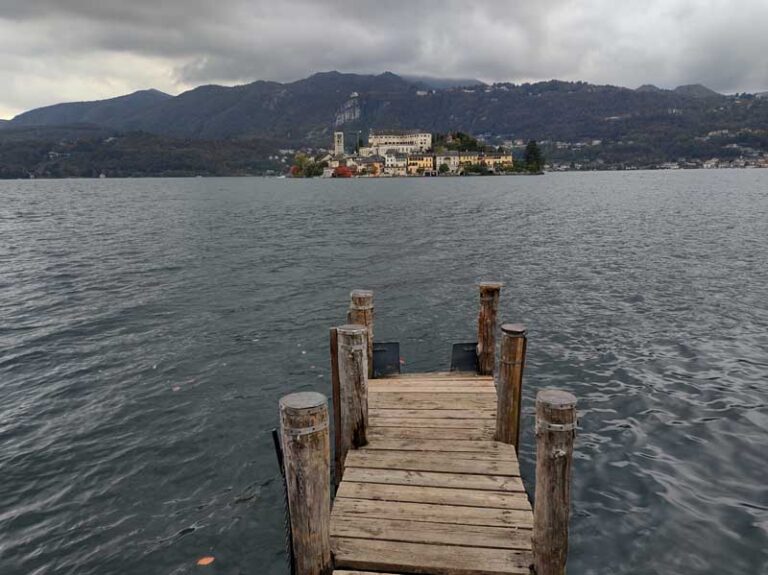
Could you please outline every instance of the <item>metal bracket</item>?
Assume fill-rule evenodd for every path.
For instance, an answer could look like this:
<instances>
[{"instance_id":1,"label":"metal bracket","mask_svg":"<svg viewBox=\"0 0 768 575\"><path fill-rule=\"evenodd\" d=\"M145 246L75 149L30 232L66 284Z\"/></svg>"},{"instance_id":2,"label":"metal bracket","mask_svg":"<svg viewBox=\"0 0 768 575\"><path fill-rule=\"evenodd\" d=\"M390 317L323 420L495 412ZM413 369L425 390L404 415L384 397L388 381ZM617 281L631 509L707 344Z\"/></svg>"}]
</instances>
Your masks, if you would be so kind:
<instances>
[{"instance_id":1,"label":"metal bracket","mask_svg":"<svg viewBox=\"0 0 768 575\"><path fill-rule=\"evenodd\" d=\"M328 428L328 421L320 424L319 425L293 429L285 429L286 434L291 437L298 437L312 434L313 433L324 430Z\"/></svg>"},{"instance_id":2,"label":"metal bracket","mask_svg":"<svg viewBox=\"0 0 768 575\"><path fill-rule=\"evenodd\" d=\"M541 431L573 431L577 429L577 422L566 424L557 424L546 422L536 422L536 432Z\"/></svg>"}]
</instances>

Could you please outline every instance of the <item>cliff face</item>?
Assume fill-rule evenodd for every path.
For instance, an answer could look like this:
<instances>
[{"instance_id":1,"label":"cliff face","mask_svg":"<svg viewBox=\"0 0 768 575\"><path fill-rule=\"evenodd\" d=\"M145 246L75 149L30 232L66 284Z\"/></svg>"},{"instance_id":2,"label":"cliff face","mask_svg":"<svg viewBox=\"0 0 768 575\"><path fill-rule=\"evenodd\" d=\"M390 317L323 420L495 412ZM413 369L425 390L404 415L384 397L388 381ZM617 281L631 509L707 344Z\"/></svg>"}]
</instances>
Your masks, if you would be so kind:
<instances>
[{"instance_id":1,"label":"cliff face","mask_svg":"<svg viewBox=\"0 0 768 575\"><path fill-rule=\"evenodd\" d=\"M334 126L340 127L348 123L354 122L360 119L361 113L358 96L354 96L343 103L335 116Z\"/></svg>"}]
</instances>

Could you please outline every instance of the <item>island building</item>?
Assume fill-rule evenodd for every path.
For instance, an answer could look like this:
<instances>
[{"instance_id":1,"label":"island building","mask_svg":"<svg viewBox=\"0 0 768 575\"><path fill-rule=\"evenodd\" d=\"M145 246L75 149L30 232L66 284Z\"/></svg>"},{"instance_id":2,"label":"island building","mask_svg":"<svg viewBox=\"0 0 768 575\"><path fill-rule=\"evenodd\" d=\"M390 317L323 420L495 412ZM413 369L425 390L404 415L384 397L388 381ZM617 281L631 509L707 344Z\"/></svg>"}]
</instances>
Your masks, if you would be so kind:
<instances>
[{"instance_id":1,"label":"island building","mask_svg":"<svg viewBox=\"0 0 768 575\"><path fill-rule=\"evenodd\" d=\"M333 151L315 160L324 164L323 176L334 177L339 169L350 175L374 177L410 176L458 175L471 171L470 167L481 166L494 173L505 171L514 165L513 156L509 152L443 151L433 152L432 147L432 134L416 131L406 131L370 132L368 146L360 147L358 154L345 154L344 149L344 132L336 131L333 137Z\"/></svg>"},{"instance_id":2,"label":"island building","mask_svg":"<svg viewBox=\"0 0 768 575\"><path fill-rule=\"evenodd\" d=\"M344 133L339 131L334 132L334 156L342 156L344 153Z\"/></svg>"},{"instance_id":3,"label":"island building","mask_svg":"<svg viewBox=\"0 0 768 575\"><path fill-rule=\"evenodd\" d=\"M431 173L435 171L435 157L431 154L412 154L408 156L407 172L409 175L426 174Z\"/></svg>"},{"instance_id":4,"label":"island building","mask_svg":"<svg viewBox=\"0 0 768 575\"><path fill-rule=\"evenodd\" d=\"M368 145L360 148L359 152L361 156L384 155L389 151L393 151L397 153L414 154L413 153L425 152L432 148L432 134L427 132L423 132L412 130L382 131L371 130L368 137Z\"/></svg>"},{"instance_id":5,"label":"island building","mask_svg":"<svg viewBox=\"0 0 768 575\"><path fill-rule=\"evenodd\" d=\"M407 176L408 156L409 155L401 153L394 152L385 156L385 168L384 170L387 175L396 176Z\"/></svg>"},{"instance_id":6,"label":"island building","mask_svg":"<svg viewBox=\"0 0 768 575\"><path fill-rule=\"evenodd\" d=\"M448 151L435 155L435 169L439 171L444 164L448 169L448 173L458 173L460 166L460 152L456 151Z\"/></svg>"}]
</instances>

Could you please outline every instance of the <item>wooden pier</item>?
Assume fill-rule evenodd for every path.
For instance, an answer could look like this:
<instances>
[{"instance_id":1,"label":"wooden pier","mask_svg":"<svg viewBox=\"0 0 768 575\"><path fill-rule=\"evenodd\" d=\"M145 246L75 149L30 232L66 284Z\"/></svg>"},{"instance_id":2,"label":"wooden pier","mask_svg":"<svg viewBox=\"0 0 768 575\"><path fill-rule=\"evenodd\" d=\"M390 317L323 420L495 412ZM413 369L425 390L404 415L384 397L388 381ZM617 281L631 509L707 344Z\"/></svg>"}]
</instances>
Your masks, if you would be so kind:
<instances>
[{"instance_id":1,"label":"wooden pier","mask_svg":"<svg viewBox=\"0 0 768 575\"><path fill-rule=\"evenodd\" d=\"M343 475L331 513L330 536L337 573L349 573L342 569L402 573L449 573L455 575L487 573L528 573L533 560L531 545L533 514L521 480L515 447L495 441L496 394L492 377L445 374L421 374L390 379L372 380L369 386L369 429L367 446L348 453Z\"/></svg>"},{"instance_id":2,"label":"wooden pier","mask_svg":"<svg viewBox=\"0 0 768 575\"><path fill-rule=\"evenodd\" d=\"M565 571L571 464L575 423L575 397L558 389L540 391L537 398L537 500L533 510L521 478L517 457L522 381L527 339L525 328L517 323L501 327L500 352L494 378L495 357L496 315L501 284L481 284L477 372L447 372L397 375L373 380L373 348L368 338L373 332L373 292L353 291L348 319L361 323L331 329L335 464L335 483L331 481L329 418L325 397L314 393L293 394L281 400L281 429L296 575L422 574L469 575L511 574L562 575ZM328 504L332 482L337 487L334 500Z\"/></svg>"}]
</instances>

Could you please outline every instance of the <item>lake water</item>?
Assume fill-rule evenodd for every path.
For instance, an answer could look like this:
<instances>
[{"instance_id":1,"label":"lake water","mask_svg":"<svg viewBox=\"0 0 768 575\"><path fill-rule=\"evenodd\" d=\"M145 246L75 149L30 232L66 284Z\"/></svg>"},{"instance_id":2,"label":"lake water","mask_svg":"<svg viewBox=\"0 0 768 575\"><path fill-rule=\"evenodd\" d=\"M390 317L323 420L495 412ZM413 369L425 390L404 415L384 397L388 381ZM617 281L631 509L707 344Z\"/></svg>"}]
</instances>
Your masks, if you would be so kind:
<instances>
[{"instance_id":1,"label":"lake water","mask_svg":"<svg viewBox=\"0 0 768 575\"><path fill-rule=\"evenodd\" d=\"M280 395L301 389L329 393L328 328L343 321L350 288L375 289L378 339L400 341L407 371L446 369L452 342L473 340L477 306L476 281L503 280L501 318L529 325L521 462L529 488L534 470L532 399L543 386L566 387L578 396L580 421L574 475L569 574L756 574L768 571L768 170L739 171L572 173L536 177L322 181L239 179L49 181L0 181L0 574L178 574L203 572L193 564L203 554L217 558L207 574L285 574L282 493L270 436Z\"/></svg>"}]
</instances>

